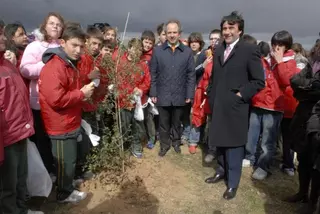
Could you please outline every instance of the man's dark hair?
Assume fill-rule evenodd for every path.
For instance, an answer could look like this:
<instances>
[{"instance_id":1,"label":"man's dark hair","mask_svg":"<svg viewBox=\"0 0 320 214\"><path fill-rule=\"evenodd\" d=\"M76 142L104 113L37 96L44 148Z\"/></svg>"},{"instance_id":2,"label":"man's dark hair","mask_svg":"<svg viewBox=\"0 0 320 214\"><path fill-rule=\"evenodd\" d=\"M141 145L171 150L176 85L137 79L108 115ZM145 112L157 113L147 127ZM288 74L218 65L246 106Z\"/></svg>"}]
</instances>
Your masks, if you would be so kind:
<instances>
[{"instance_id":1,"label":"man's dark hair","mask_svg":"<svg viewBox=\"0 0 320 214\"><path fill-rule=\"evenodd\" d=\"M98 29L92 26L90 27L88 27L87 30L87 36L88 40L90 38L95 38L101 40L99 41L103 41L103 36L102 32Z\"/></svg>"},{"instance_id":2,"label":"man's dark hair","mask_svg":"<svg viewBox=\"0 0 320 214\"><path fill-rule=\"evenodd\" d=\"M269 44L267 42L263 41L261 41L258 45L261 56L266 57L270 54L271 49Z\"/></svg>"},{"instance_id":3,"label":"man's dark hair","mask_svg":"<svg viewBox=\"0 0 320 214\"><path fill-rule=\"evenodd\" d=\"M257 40L255 38L248 34L244 34L242 37L242 40L247 43L257 45Z\"/></svg>"},{"instance_id":4,"label":"man's dark hair","mask_svg":"<svg viewBox=\"0 0 320 214\"><path fill-rule=\"evenodd\" d=\"M150 30L146 30L142 33L141 37L141 41L146 40L144 39L151 40L154 44L155 42L155 34Z\"/></svg>"},{"instance_id":5,"label":"man's dark hair","mask_svg":"<svg viewBox=\"0 0 320 214\"><path fill-rule=\"evenodd\" d=\"M84 31L80 28L76 26L70 25L72 26L67 26L64 30L62 35L61 38L62 39L66 41L70 40L71 39L76 38L82 40L84 43L86 40L86 35Z\"/></svg>"},{"instance_id":6,"label":"man's dark hair","mask_svg":"<svg viewBox=\"0 0 320 214\"><path fill-rule=\"evenodd\" d=\"M209 37L209 39L211 35L214 34L220 34L221 36L221 30L219 29L214 29L210 32Z\"/></svg>"},{"instance_id":7,"label":"man's dark hair","mask_svg":"<svg viewBox=\"0 0 320 214\"><path fill-rule=\"evenodd\" d=\"M284 30L282 31L277 32L272 36L271 41L271 45L274 45L285 46L286 51L287 50L291 49L293 42L293 38L291 34L287 31Z\"/></svg>"},{"instance_id":8,"label":"man's dark hair","mask_svg":"<svg viewBox=\"0 0 320 214\"><path fill-rule=\"evenodd\" d=\"M162 23L158 25L157 28L157 33L159 37L161 34L165 29L165 23Z\"/></svg>"},{"instance_id":9,"label":"man's dark hair","mask_svg":"<svg viewBox=\"0 0 320 214\"><path fill-rule=\"evenodd\" d=\"M205 43L203 39L202 34L198 32L193 32L189 35L188 40L189 47L191 43L194 42L198 42L200 45L200 50L202 50L202 47L203 49Z\"/></svg>"},{"instance_id":10,"label":"man's dark hair","mask_svg":"<svg viewBox=\"0 0 320 214\"><path fill-rule=\"evenodd\" d=\"M106 27L110 27L112 26L108 23L94 23L93 25L89 25L88 27L92 26L98 29L102 32L104 32L104 30Z\"/></svg>"},{"instance_id":11,"label":"man's dark hair","mask_svg":"<svg viewBox=\"0 0 320 214\"><path fill-rule=\"evenodd\" d=\"M237 11L233 11L230 15L226 16L225 16L222 18L220 26L222 32L223 28L223 24L226 22L231 25L233 25L237 24L238 26L239 31L241 31L240 37L241 36L244 34L244 20L241 14L240 15Z\"/></svg>"}]
</instances>

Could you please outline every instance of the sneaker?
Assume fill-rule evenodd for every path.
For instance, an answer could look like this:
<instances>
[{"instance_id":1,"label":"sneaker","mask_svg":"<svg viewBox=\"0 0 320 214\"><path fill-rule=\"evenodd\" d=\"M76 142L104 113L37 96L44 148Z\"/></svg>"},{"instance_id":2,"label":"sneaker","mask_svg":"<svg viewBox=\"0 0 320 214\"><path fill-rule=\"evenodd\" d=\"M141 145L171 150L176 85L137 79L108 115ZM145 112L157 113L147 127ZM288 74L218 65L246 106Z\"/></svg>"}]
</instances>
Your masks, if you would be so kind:
<instances>
[{"instance_id":1,"label":"sneaker","mask_svg":"<svg viewBox=\"0 0 320 214\"><path fill-rule=\"evenodd\" d=\"M78 203L83 200L87 197L87 193L78 191L79 190L74 190L67 198L63 200L60 200L57 202L62 203Z\"/></svg>"},{"instance_id":2,"label":"sneaker","mask_svg":"<svg viewBox=\"0 0 320 214\"><path fill-rule=\"evenodd\" d=\"M211 163L215 158L215 156L211 154L207 154L204 159L205 163Z\"/></svg>"},{"instance_id":3,"label":"sneaker","mask_svg":"<svg viewBox=\"0 0 320 214\"><path fill-rule=\"evenodd\" d=\"M141 157L142 159L142 152L138 151L131 151L132 155L135 157L140 159Z\"/></svg>"},{"instance_id":4,"label":"sneaker","mask_svg":"<svg viewBox=\"0 0 320 214\"><path fill-rule=\"evenodd\" d=\"M44 212L40 211L36 211L28 210L27 214L44 214Z\"/></svg>"},{"instance_id":5,"label":"sneaker","mask_svg":"<svg viewBox=\"0 0 320 214\"><path fill-rule=\"evenodd\" d=\"M291 176L291 177L295 175L295 171L294 168L286 168L283 164L279 164L281 165L279 166L281 171L289 176Z\"/></svg>"},{"instance_id":6,"label":"sneaker","mask_svg":"<svg viewBox=\"0 0 320 214\"><path fill-rule=\"evenodd\" d=\"M189 153L191 154L195 154L196 152L196 146L195 145L191 145L190 147L189 145Z\"/></svg>"},{"instance_id":7,"label":"sneaker","mask_svg":"<svg viewBox=\"0 0 320 214\"><path fill-rule=\"evenodd\" d=\"M263 170L262 168L258 167L254 172L252 176L253 179L260 180L264 180L267 176L268 175L267 171Z\"/></svg>"},{"instance_id":8,"label":"sneaker","mask_svg":"<svg viewBox=\"0 0 320 214\"><path fill-rule=\"evenodd\" d=\"M251 161L247 159L243 159L242 166L243 167L245 168L253 166L251 164Z\"/></svg>"},{"instance_id":9,"label":"sneaker","mask_svg":"<svg viewBox=\"0 0 320 214\"><path fill-rule=\"evenodd\" d=\"M147 148L151 150L152 149L153 149L155 145L152 141L148 141L147 145L146 146Z\"/></svg>"},{"instance_id":10,"label":"sneaker","mask_svg":"<svg viewBox=\"0 0 320 214\"><path fill-rule=\"evenodd\" d=\"M52 173L49 174L53 184L54 183L55 183L57 179L57 177Z\"/></svg>"}]
</instances>

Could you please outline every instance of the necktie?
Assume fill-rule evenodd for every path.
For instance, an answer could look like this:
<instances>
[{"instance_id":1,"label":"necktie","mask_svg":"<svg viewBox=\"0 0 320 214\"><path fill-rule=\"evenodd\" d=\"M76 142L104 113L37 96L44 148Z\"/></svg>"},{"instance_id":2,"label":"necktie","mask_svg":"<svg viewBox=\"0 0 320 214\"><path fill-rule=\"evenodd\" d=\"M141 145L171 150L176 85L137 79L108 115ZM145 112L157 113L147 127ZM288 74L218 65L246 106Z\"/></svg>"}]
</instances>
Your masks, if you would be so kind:
<instances>
[{"instance_id":1,"label":"necktie","mask_svg":"<svg viewBox=\"0 0 320 214\"><path fill-rule=\"evenodd\" d=\"M229 55L231 51L231 48L229 44L226 48L225 52L224 53L224 62L227 60Z\"/></svg>"}]
</instances>

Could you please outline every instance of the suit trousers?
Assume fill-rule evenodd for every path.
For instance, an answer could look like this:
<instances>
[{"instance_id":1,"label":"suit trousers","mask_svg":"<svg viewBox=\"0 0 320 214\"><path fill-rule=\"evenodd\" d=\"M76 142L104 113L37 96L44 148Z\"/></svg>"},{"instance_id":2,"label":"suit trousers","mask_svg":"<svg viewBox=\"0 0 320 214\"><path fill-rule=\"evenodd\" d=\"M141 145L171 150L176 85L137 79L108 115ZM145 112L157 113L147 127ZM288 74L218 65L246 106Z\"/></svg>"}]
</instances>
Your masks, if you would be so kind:
<instances>
[{"instance_id":1,"label":"suit trousers","mask_svg":"<svg viewBox=\"0 0 320 214\"><path fill-rule=\"evenodd\" d=\"M229 189L230 188L238 188L242 171L242 161L244 157L244 146L240 147L217 147L217 156L218 166L216 170L216 173L220 174L225 176L226 183Z\"/></svg>"},{"instance_id":2,"label":"suit trousers","mask_svg":"<svg viewBox=\"0 0 320 214\"><path fill-rule=\"evenodd\" d=\"M169 149L171 145L173 146L177 146L181 144L181 120L184 110L184 106L168 106L164 107L162 106L158 106L159 116L159 129L160 141L160 145L162 149Z\"/></svg>"}]
</instances>

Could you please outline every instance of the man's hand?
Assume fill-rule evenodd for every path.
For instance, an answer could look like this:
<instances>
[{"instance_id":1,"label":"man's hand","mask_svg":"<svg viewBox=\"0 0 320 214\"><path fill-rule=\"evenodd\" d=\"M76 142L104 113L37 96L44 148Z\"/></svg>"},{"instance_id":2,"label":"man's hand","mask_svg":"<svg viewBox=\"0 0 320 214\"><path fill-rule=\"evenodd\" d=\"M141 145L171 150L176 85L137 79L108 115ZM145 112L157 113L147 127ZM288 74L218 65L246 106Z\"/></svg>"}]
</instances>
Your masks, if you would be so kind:
<instances>
[{"instance_id":1,"label":"man's hand","mask_svg":"<svg viewBox=\"0 0 320 214\"><path fill-rule=\"evenodd\" d=\"M98 68L96 67L88 74L88 78L91 80L96 79L100 79L101 75L101 74Z\"/></svg>"},{"instance_id":2,"label":"man's hand","mask_svg":"<svg viewBox=\"0 0 320 214\"><path fill-rule=\"evenodd\" d=\"M94 90L94 85L92 81L91 83L84 86L80 89L84 94L85 98L84 100L85 100L89 99L92 95Z\"/></svg>"},{"instance_id":3,"label":"man's hand","mask_svg":"<svg viewBox=\"0 0 320 214\"><path fill-rule=\"evenodd\" d=\"M139 96L142 96L143 92L142 90L136 87L135 86L133 93L134 91L134 95L135 94Z\"/></svg>"},{"instance_id":4,"label":"man's hand","mask_svg":"<svg viewBox=\"0 0 320 214\"><path fill-rule=\"evenodd\" d=\"M191 99L186 99L185 101L186 103L190 103L191 101Z\"/></svg>"},{"instance_id":5,"label":"man's hand","mask_svg":"<svg viewBox=\"0 0 320 214\"><path fill-rule=\"evenodd\" d=\"M16 66L17 62L16 56L12 51L8 50L4 53L4 58L9 61L15 66Z\"/></svg>"},{"instance_id":6,"label":"man's hand","mask_svg":"<svg viewBox=\"0 0 320 214\"><path fill-rule=\"evenodd\" d=\"M157 97L151 97L151 99L153 103L157 103Z\"/></svg>"}]
</instances>

